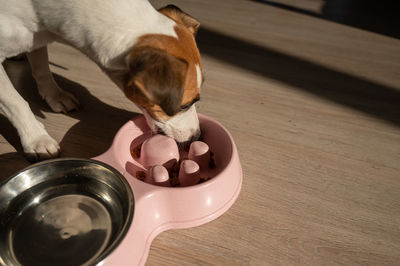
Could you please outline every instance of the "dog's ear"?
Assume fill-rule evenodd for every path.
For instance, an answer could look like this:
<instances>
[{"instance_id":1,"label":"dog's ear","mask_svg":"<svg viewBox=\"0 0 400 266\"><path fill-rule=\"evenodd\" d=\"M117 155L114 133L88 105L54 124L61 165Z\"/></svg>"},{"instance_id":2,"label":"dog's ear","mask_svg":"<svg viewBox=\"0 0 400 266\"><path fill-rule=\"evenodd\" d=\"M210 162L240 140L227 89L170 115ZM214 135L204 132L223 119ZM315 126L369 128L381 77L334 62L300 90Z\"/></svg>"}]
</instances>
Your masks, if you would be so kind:
<instances>
[{"instance_id":1,"label":"dog's ear","mask_svg":"<svg viewBox=\"0 0 400 266\"><path fill-rule=\"evenodd\" d=\"M177 113L180 109L184 88L185 80L188 64L185 60L172 56L162 50L147 46L134 48L128 57L128 62L130 73L125 90L125 94L135 102L141 101L142 105L151 104L158 104L168 116L172 116Z\"/></svg>"},{"instance_id":2,"label":"dog's ear","mask_svg":"<svg viewBox=\"0 0 400 266\"><path fill-rule=\"evenodd\" d=\"M196 34L201 23L186 13L184 12L179 8L174 5L168 5L164 7L157 10L166 16L172 19L176 22L185 26L194 34Z\"/></svg>"}]
</instances>

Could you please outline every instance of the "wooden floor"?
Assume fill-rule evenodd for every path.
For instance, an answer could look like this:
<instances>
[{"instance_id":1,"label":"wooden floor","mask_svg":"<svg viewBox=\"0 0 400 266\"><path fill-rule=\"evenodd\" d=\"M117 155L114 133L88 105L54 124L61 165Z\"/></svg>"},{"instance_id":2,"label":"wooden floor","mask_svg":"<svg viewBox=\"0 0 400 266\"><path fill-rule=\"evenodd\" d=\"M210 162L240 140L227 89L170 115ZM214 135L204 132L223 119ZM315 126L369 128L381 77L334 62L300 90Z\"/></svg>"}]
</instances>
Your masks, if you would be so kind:
<instances>
[{"instance_id":1,"label":"wooden floor","mask_svg":"<svg viewBox=\"0 0 400 266\"><path fill-rule=\"evenodd\" d=\"M247 1L241 0L219 1L176 0L174 3L201 21L202 27L197 37L203 60L206 81L202 90L202 99L198 105L200 112L219 120L233 135L238 148L244 173L243 187L237 201L229 211L216 220L200 227L164 232L154 240L146 265L400 265L400 42L396 24L383 24L388 17L362 17L364 10L323 0ZM75 50L60 44L54 44L49 47L52 68L60 85L75 94L81 102L81 110L66 115L52 113L36 92L25 62L7 62L6 66L22 95L30 101L32 110L54 138L60 142L64 156L91 158L107 150L116 131L138 111L92 62ZM29 164L23 157L16 132L4 117L0 116L0 178L3 180ZM152 3L158 8L170 1L156 0ZM376 7L376 13L391 8Z\"/></svg>"}]
</instances>

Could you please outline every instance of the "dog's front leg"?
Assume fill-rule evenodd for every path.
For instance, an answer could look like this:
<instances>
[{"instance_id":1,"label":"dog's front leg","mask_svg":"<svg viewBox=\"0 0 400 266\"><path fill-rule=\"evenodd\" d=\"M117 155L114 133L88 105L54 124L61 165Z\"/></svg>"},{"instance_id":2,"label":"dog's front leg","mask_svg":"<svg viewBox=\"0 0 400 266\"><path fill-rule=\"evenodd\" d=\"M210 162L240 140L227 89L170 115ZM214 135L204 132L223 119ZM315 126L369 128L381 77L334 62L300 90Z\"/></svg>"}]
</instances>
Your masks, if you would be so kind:
<instances>
[{"instance_id":1,"label":"dog's front leg","mask_svg":"<svg viewBox=\"0 0 400 266\"><path fill-rule=\"evenodd\" d=\"M78 104L78 100L70 93L61 89L57 84L54 79L52 74L49 68L47 47L45 46L31 52L27 54L29 62L31 66L32 72L33 77L35 78L39 93L46 102L54 112L61 112L65 113L72 110L77 108Z\"/></svg>"},{"instance_id":2,"label":"dog's front leg","mask_svg":"<svg viewBox=\"0 0 400 266\"><path fill-rule=\"evenodd\" d=\"M0 109L18 131L23 149L29 160L36 161L59 156L60 148L58 144L47 132L44 127L35 117L30 108L28 103L24 100L14 88L5 71L2 64L0 64Z\"/></svg>"}]
</instances>

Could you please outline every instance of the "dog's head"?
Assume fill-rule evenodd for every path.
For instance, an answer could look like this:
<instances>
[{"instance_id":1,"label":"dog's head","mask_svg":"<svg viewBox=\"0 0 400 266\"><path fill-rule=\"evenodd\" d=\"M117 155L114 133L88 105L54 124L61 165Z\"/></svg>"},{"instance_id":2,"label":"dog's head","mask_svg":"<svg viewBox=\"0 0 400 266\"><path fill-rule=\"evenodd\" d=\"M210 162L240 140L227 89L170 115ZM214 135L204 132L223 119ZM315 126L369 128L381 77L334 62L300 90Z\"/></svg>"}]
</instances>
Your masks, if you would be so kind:
<instances>
[{"instance_id":1,"label":"dog's head","mask_svg":"<svg viewBox=\"0 0 400 266\"><path fill-rule=\"evenodd\" d=\"M168 136L172 137L178 142L185 142L197 139L200 135L199 122L194 103L200 99L200 87L202 83L202 76L200 55L194 38L200 23L176 7L170 5L158 11L176 22L174 29L177 37L159 34L150 34L142 36L135 44L128 57L129 74L124 86L125 95L139 106L143 111L148 123L152 130L161 132Z\"/></svg>"}]
</instances>

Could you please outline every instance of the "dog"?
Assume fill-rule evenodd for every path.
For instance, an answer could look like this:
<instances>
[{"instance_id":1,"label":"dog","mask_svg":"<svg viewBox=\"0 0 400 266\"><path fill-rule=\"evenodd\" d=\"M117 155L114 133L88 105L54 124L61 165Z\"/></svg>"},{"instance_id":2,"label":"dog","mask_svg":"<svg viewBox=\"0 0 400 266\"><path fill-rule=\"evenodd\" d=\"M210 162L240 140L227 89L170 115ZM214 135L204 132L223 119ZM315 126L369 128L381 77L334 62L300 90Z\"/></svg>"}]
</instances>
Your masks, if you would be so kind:
<instances>
[{"instance_id":1,"label":"dog","mask_svg":"<svg viewBox=\"0 0 400 266\"><path fill-rule=\"evenodd\" d=\"M203 82L201 59L195 40L195 35L200 25L198 21L177 7L170 5L157 10L146 0L56 0L20 0L16 1L0 0L0 63L7 58L26 53L40 95L54 112L67 112L77 108L79 102L74 96L57 85L50 71L48 61L47 44L56 41L64 43L76 48L95 62L112 81L124 92L127 97L141 109L151 130L172 137L179 143L185 143L198 139L200 135L199 121L194 103L200 99L200 88ZM18 132L24 152L30 160L42 160L59 156L60 152L59 144L50 136L44 127L35 117L26 101L20 96L11 83L1 63L0 66L0 110L9 120Z\"/></svg>"}]
</instances>

